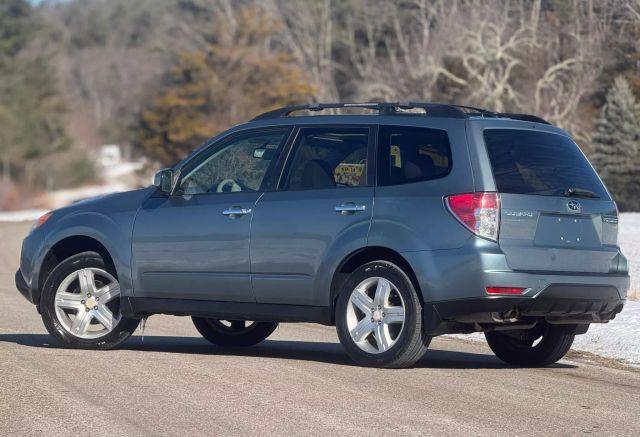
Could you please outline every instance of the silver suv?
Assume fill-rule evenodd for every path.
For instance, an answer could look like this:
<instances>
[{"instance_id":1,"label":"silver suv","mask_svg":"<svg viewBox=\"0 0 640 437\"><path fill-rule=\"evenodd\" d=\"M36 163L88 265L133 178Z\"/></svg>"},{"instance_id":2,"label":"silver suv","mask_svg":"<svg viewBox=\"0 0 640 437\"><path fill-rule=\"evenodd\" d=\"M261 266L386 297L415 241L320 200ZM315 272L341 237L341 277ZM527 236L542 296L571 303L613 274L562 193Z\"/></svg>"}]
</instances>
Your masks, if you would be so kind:
<instances>
[{"instance_id":1,"label":"silver suv","mask_svg":"<svg viewBox=\"0 0 640 437\"><path fill-rule=\"evenodd\" d=\"M564 356L576 335L586 333L590 323L608 322L622 309L629 283L627 262L617 244L618 215L615 203L584 155L566 132L534 116L502 113L453 105L419 103L305 104L271 111L215 137L172 168L161 170L149 188L87 200L41 216L23 245L20 270L16 274L16 286L38 309L49 332L67 346L111 349L125 340L136 328L140 319L158 313L191 316L199 333L218 346L250 346L267 338L280 322L315 322L335 326L346 352L361 366L408 367L422 357L432 337L447 333L484 332L489 345L499 358L511 364L540 366L552 363ZM372 114L324 115L356 108Z\"/></svg>"}]
</instances>

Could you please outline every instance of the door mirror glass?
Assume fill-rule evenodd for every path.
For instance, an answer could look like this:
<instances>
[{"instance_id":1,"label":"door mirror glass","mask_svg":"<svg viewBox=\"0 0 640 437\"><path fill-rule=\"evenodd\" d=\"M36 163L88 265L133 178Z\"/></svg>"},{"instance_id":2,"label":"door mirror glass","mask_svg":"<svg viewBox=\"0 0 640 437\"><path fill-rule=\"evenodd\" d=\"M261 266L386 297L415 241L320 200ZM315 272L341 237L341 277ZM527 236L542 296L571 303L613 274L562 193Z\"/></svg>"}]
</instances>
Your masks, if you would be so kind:
<instances>
[{"instance_id":1,"label":"door mirror glass","mask_svg":"<svg viewBox=\"0 0 640 437\"><path fill-rule=\"evenodd\" d=\"M153 185L160 189L160 191L166 194L170 194L172 190L173 174L173 170L169 168L165 168L156 172L154 176Z\"/></svg>"}]
</instances>

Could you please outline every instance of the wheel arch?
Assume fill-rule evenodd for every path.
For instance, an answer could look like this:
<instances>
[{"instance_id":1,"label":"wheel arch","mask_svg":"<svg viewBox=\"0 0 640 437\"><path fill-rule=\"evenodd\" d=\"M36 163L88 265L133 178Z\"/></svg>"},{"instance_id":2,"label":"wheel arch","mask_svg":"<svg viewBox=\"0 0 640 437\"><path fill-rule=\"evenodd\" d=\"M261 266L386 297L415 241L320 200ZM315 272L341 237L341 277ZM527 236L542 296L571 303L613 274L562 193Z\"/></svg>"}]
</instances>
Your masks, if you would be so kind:
<instances>
[{"instance_id":1,"label":"wheel arch","mask_svg":"<svg viewBox=\"0 0 640 437\"><path fill-rule=\"evenodd\" d=\"M112 256L108 249L100 241L93 237L79 234L80 235L72 235L61 239L51 246L44 256L39 273L38 282L40 288L44 285L49 275L58 264L68 258L79 253L90 251L96 252L104 259L105 263L117 273L117 270Z\"/></svg>"},{"instance_id":2,"label":"wheel arch","mask_svg":"<svg viewBox=\"0 0 640 437\"><path fill-rule=\"evenodd\" d=\"M384 246L368 246L352 252L341 261L334 273L331 284L330 298L332 319L332 323L335 323L335 312L336 302L342 286L350 274L359 267L369 262L376 261L387 261L396 265L404 271L411 281L418 295L420 302L424 305L424 298L416 275L413 269L409 263L399 252Z\"/></svg>"}]
</instances>

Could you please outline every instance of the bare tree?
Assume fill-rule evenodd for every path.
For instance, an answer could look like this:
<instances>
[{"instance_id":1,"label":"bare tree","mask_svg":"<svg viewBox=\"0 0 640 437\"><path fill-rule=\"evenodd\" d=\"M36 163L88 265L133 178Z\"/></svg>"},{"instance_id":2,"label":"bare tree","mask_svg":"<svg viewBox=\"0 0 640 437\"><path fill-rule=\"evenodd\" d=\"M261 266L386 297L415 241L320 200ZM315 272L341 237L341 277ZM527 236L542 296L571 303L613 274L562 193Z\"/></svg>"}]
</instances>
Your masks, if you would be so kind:
<instances>
[{"instance_id":1,"label":"bare tree","mask_svg":"<svg viewBox=\"0 0 640 437\"><path fill-rule=\"evenodd\" d=\"M485 7L472 7L466 22L467 31L458 56L464 69L468 91L467 95L470 102L491 108L501 112L509 108L518 108L523 106L522 94L515 79L525 67L525 58L535 40L540 1L536 0L530 8L522 1L492 2L489 6L485 1Z\"/></svg>"},{"instance_id":2,"label":"bare tree","mask_svg":"<svg viewBox=\"0 0 640 437\"><path fill-rule=\"evenodd\" d=\"M339 95L335 80L336 64L333 54L335 32L333 11L335 6L331 0L322 0L311 2L301 0L293 1L269 0L263 3L264 8L271 12L283 25L280 35L281 42L289 51L297 62L307 73L316 89L316 99L324 101L332 101L339 100Z\"/></svg>"},{"instance_id":3,"label":"bare tree","mask_svg":"<svg viewBox=\"0 0 640 437\"><path fill-rule=\"evenodd\" d=\"M539 29L540 37L533 49L538 53L531 58L538 60L538 65L545 67L540 71L534 70L537 74L533 90L533 106L525 108L543 116L569 130L582 142L591 142L589 125L586 127L584 114L580 114L580 107L583 100L596 90L598 78L604 65L606 38L610 31L611 17L608 13L609 8L603 8L598 14L593 2L573 1L572 6L574 14L569 22L554 24L553 20L541 21Z\"/></svg>"},{"instance_id":4,"label":"bare tree","mask_svg":"<svg viewBox=\"0 0 640 437\"><path fill-rule=\"evenodd\" d=\"M467 83L443 66L443 57L450 42L448 33L452 22L458 12L458 0L412 0L404 2L367 2L359 8L353 7L347 17L343 37L349 58L350 64L357 74L358 80L355 84L355 93L363 99L431 99L436 82L443 77L459 84Z\"/></svg>"}]
</instances>

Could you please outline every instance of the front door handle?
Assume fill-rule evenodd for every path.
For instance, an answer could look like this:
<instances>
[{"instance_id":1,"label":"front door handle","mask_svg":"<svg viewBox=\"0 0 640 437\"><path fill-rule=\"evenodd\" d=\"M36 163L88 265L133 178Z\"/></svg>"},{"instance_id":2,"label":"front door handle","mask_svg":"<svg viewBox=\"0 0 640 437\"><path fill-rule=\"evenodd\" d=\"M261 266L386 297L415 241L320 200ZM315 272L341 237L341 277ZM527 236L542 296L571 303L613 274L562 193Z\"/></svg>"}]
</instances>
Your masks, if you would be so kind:
<instances>
[{"instance_id":1,"label":"front door handle","mask_svg":"<svg viewBox=\"0 0 640 437\"><path fill-rule=\"evenodd\" d=\"M223 210L222 214L230 218L237 218L241 216L249 214L252 212L251 208L244 208L240 206L233 206L229 208L224 210Z\"/></svg>"},{"instance_id":2,"label":"front door handle","mask_svg":"<svg viewBox=\"0 0 640 437\"><path fill-rule=\"evenodd\" d=\"M334 207L334 210L342 215L348 215L353 214L357 212L364 211L366 210L366 206L357 204L353 202L348 202Z\"/></svg>"}]
</instances>

